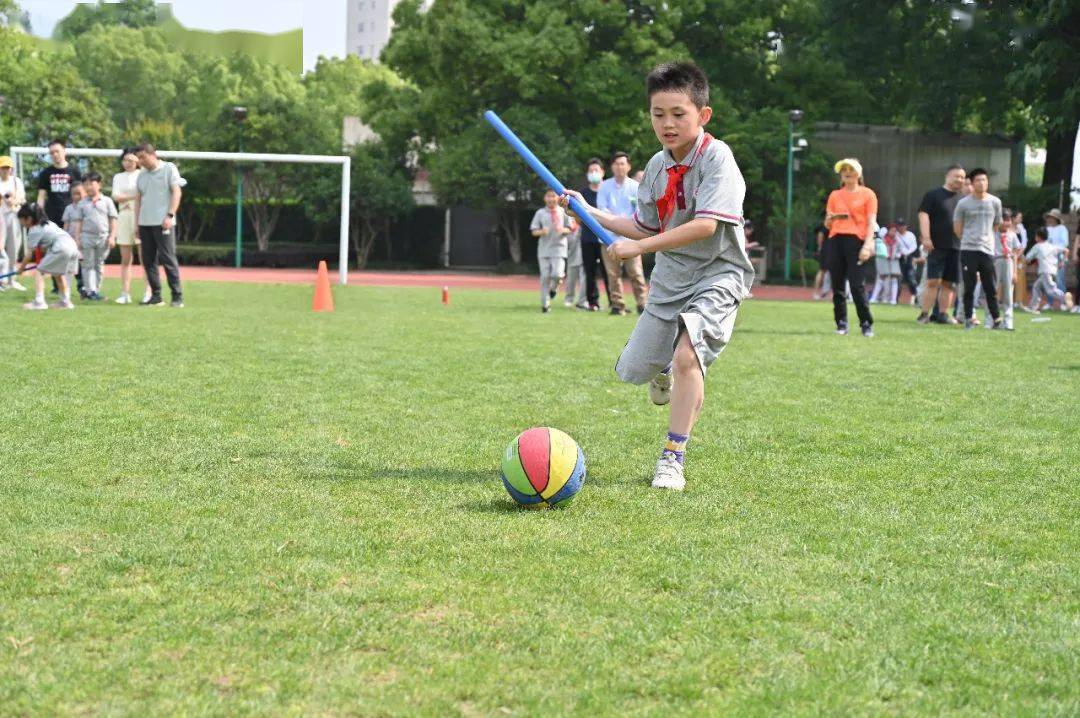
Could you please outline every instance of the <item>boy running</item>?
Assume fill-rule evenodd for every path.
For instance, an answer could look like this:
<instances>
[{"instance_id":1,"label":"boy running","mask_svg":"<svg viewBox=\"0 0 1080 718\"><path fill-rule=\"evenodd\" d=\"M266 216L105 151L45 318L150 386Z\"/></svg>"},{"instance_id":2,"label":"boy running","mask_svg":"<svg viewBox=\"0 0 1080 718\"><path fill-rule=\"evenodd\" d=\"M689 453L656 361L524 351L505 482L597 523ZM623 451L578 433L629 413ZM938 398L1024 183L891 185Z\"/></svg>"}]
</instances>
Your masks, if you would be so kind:
<instances>
[{"instance_id":1,"label":"boy running","mask_svg":"<svg viewBox=\"0 0 1080 718\"><path fill-rule=\"evenodd\" d=\"M549 189L544 195L545 207L537 210L530 224L530 229L533 235L538 238L537 254L540 271L541 308L543 313L550 312L550 301L555 298L559 284L564 277L568 246L567 236L571 233L570 219L564 209L558 206L558 195Z\"/></svg>"},{"instance_id":2,"label":"boy running","mask_svg":"<svg viewBox=\"0 0 1080 718\"><path fill-rule=\"evenodd\" d=\"M1067 261L1067 249L1051 244L1048 240L1049 233L1044 226L1036 231L1036 242L1024 257L1029 261L1037 260L1038 278L1032 289L1032 298L1030 307L1021 306L1027 311L1037 314L1044 296L1050 307L1055 302L1060 302L1063 311L1071 311L1074 305L1071 295L1057 288L1056 279L1060 261Z\"/></svg>"},{"instance_id":3,"label":"boy running","mask_svg":"<svg viewBox=\"0 0 1080 718\"><path fill-rule=\"evenodd\" d=\"M742 209L745 183L729 147L703 130L712 116L707 78L695 64L683 62L659 64L648 76L646 82L653 130L664 149L649 160L639 190L636 215L625 218L590 207L589 211L606 228L621 237L606 250L616 259L625 260L656 251L656 262L646 307L615 366L621 380L636 384L650 383L649 396L656 405L671 404L668 436L653 476L652 487L675 490L684 489L684 451L704 400L704 374L730 341L739 304L752 287L754 272L745 250ZM565 207L571 194L582 200L580 193L571 192L561 200Z\"/></svg>"}]
</instances>

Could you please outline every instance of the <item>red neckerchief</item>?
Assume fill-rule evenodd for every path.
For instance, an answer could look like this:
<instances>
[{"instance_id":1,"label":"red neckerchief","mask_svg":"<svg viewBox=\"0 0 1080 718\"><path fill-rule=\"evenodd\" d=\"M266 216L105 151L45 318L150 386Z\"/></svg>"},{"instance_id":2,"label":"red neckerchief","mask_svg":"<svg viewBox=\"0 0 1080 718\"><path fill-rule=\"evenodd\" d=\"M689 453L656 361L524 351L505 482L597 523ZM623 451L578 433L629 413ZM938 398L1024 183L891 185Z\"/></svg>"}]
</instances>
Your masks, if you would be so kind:
<instances>
[{"instance_id":1,"label":"red neckerchief","mask_svg":"<svg viewBox=\"0 0 1080 718\"><path fill-rule=\"evenodd\" d=\"M684 182L684 176L703 153L713 138L709 133L705 133L704 137L698 150L689 164L677 164L667 169L668 179L664 195L657 202L658 214L662 233L665 230L667 222L673 214L676 206L680 209L686 209Z\"/></svg>"},{"instance_id":2,"label":"red neckerchief","mask_svg":"<svg viewBox=\"0 0 1080 718\"><path fill-rule=\"evenodd\" d=\"M549 211L551 223L551 231L556 232L560 225L558 207L551 207Z\"/></svg>"}]
</instances>

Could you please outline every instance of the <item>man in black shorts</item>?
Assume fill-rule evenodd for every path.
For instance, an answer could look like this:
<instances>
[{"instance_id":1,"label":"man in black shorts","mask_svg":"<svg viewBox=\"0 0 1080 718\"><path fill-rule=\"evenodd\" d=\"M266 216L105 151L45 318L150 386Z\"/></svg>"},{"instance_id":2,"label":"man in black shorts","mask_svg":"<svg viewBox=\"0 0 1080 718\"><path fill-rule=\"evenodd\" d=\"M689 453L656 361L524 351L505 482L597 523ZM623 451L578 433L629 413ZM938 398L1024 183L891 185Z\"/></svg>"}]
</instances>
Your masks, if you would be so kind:
<instances>
[{"instance_id":1,"label":"man in black shorts","mask_svg":"<svg viewBox=\"0 0 1080 718\"><path fill-rule=\"evenodd\" d=\"M917 320L922 325L932 321L948 324L957 324L957 320L948 313L954 302L955 296L954 287L960 280L960 243L954 233L953 216L957 202L963 197L961 193L966 177L965 170L956 164L947 169L944 186L933 189L926 193L919 207L918 213L920 238L924 250L928 253L926 266L927 284L922 300L922 311Z\"/></svg>"}]
</instances>

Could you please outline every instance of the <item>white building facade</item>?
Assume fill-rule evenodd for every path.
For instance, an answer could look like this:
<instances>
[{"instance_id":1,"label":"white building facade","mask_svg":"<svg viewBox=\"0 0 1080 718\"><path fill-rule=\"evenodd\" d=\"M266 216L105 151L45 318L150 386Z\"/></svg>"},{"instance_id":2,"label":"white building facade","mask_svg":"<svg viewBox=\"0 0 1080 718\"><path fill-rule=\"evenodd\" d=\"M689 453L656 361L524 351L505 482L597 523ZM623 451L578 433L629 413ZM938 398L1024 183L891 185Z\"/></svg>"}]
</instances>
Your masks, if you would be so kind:
<instances>
[{"instance_id":1,"label":"white building facade","mask_svg":"<svg viewBox=\"0 0 1080 718\"><path fill-rule=\"evenodd\" d=\"M347 0L346 51L363 59L377 61L383 49L388 42L393 27L392 13L400 0ZM421 7L426 10L434 0L425 0Z\"/></svg>"}]
</instances>

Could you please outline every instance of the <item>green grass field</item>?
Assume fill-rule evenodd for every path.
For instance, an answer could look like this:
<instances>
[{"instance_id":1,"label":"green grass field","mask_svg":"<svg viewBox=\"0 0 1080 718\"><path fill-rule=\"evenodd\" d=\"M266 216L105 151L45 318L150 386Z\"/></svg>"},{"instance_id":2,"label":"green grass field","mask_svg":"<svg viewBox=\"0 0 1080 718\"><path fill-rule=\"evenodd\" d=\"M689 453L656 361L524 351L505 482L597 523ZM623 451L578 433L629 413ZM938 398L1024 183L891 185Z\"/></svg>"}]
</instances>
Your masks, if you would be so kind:
<instances>
[{"instance_id":1,"label":"green grass field","mask_svg":"<svg viewBox=\"0 0 1080 718\"><path fill-rule=\"evenodd\" d=\"M557 310L543 317L532 294L454 291L452 307L439 305L439 289L336 289L337 313L311 314L311 287L191 284L185 310L83 305L73 312L23 313L12 293L0 295L6 366L0 509L0 715L585 715L1076 715L1080 710L1080 443L1075 419L1080 388L1080 318L1061 316L1037 325L1021 314L1015 334L916 326L910 309L878 309L878 338L835 337L827 305L751 302L743 308L734 342L709 374L705 410L687 452L688 490L679 496L648 487L667 413L648 404L643 388L621 385L610 370L634 320ZM588 481L574 505L534 513L513 507L497 476L502 451L518 432L533 425L554 425L573 435L588 455Z\"/></svg>"}]
</instances>

